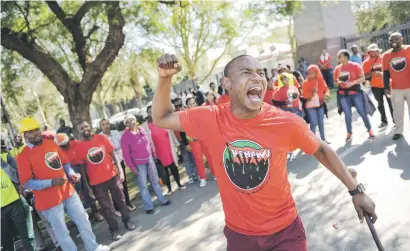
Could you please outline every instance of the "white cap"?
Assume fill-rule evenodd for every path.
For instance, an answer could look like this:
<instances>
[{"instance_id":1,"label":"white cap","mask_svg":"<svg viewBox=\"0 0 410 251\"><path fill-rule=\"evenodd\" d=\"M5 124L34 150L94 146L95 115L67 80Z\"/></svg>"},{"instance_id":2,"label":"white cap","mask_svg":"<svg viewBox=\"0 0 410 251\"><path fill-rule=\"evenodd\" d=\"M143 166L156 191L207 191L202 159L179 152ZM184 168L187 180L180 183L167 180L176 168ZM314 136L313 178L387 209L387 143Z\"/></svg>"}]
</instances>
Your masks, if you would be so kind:
<instances>
[{"instance_id":1,"label":"white cap","mask_svg":"<svg viewBox=\"0 0 410 251\"><path fill-rule=\"evenodd\" d=\"M379 51L380 53L381 50L376 43L372 43L374 44L370 44L367 49L369 51Z\"/></svg>"},{"instance_id":2,"label":"white cap","mask_svg":"<svg viewBox=\"0 0 410 251\"><path fill-rule=\"evenodd\" d=\"M130 120L131 119L135 120L136 122L136 117L132 114L126 114L124 118L124 124L125 126L126 122Z\"/></svg>"}]
</instances>

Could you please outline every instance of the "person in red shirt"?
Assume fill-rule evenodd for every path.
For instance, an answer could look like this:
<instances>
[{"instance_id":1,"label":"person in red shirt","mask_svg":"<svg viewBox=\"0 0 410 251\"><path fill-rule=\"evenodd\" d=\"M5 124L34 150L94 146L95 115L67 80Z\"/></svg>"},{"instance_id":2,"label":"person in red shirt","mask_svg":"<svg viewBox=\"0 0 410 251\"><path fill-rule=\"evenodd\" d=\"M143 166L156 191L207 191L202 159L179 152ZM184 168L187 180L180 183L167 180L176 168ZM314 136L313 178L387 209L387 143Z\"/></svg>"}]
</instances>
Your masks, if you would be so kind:
<instances>
[{"instance_id":1,"label":"person in red shirt","mask_svg":"<svg viewBox=\"0 0 410 251\"><path fill-rule=\"evenodd\" d=\"M65 211L76 225L84 242L86 251L101 251L110 250L108 246L98 245L86 212L74 188L68 179L75 183L80 181L80 175L74 172L65 156L57 144L51 140L43 140L41 134L40 126L38 122L32 118L28 117L21 122L20 130L23 134L27 145L17 158L19 176L21 184L24 188L33 190L36 209L49 221L56 236L58 242L62 250L77 250L76 245L70 236L70 233L66 225L64 214Z\"/></svg>"},{"instance_id":2,"label":"person in red shirt","mask_svg":"<svg viewBox=\"0 0 410 251\"><path fill-rule=\"evenodd\" d=\"M370 81L372 91L375 98L378 103L378 109L381 115L381 123L378 128L386 127L388 124L386 113L384 107L384 101L383 97L385 96L390 109L391 114L393 118L393 109L391 99L389 96L385 95L383 80L382 63L382 58L380 55L381 48L380 50L377 44L370 44L367 49L369 57L363 62L363 69L365 76L366 81Z\"/></svg>"},{"instance_id":3,"label":"person in red shirt","mask_svg":"<svg viewBox=\"0 0 410 251\"><path fill-rule=\"evenodd\" d=\"M82 122L76 127L84 139L77 144L75 149L76 159L80 162L82 166L81 170L84 177L88 176L89 182L84 178L84 182L91 195L94 194L101 208L102 215L107 222L114 241L120 240L121 236L118 231L118 224L115 218L115 215L112 209L112 203L109 194L110 191L112 200L118 205L124 225L128 230L133 230L137 227L130 219L129 212L122 189L123 173L121 168L119 168L119 163L112 144L105 136L98 134L93 134L89 125L87 122Z\"/></svg>"},{"instance_id":4,"label":"person in red shirt","mask_svg":"<svg viewBox=\"0 0 410 251\"><path fill-rule=\"evenodd\" d=\"M299 83L293 75L289 73L281 73L275 83L273 88L275 89L272 95L273 105L278 108L282 109L282 110L291 112L296 114L299 116L303 117L303 114L301 106L300 97L300 90L301 88Z\"/></svg>"},{"instance_id":5,"label":"person in red shirt","mask_svg":"<svg viewBox=\"0 0 410 251\"><path fill-rule=\"evenodd\" d=\"M364 192L332 148L315 136L309 129L303 119L294 114L280 110L263 102L267 84L264 72L258 60L250 56L244 55L235 58L226 65L224 72L225 77L224 88L228 90L231 102L223 105L194 108L180 112L172 112L169 95L172 83L172 76L179 72L181 68L175 55L166 54L157 60L158 65L159 81L153 100L152 113L154 123L168 129L182 131L203 141L211 151L226 220L225 233L228 251L256 250L307 251L307 245L305 232L292 197L286 169L287 153L298 148L309 154L314 154L316 158L343 182L353 197L353 201L361 222L363 222L363 211L369 212L373 221L377 219L373 202Z\"/></svg>"},{"instance_id":6,"label":"person in red shirt","mask_svg":"<svg viewBox=\"0 0 410 251\"><path fill-rule=\"evenodd\" d=\"M338 52L337 56L340 64L334 69L334 80L338 86L338 102L345 115L345 120L347 131L346 141L352 141L352 107L354 106L361 117L369 134L369 138L374 138L375 136L372 130L370 121L365 109L364 97L361 89L361 85L365 80L365 79L362 67L357 63L349 61L350 55L348 50L343 49Z\"/></svg>"},{"instance_id":7,"label":"person in red shirt","mask_svg":"<svg viewBox=\"0 0 410 251\"><path fill-rule=\"evenodd\" d=\"M218 87L218 94L220 95L218 99L217 100L217 105L222 104L230 102L230 101L227 90L224 90L222 86L222 85ZM223 84L224 78L223 76L220 80L221 84L222 82Z\"/></svg>"},{"instance_id":8,"label":"person in red shirt","mask_svg":"<svg viewBox=\"0 0 410 251\"><path fill-rule=\"evenodd\" d=\"M334 87L334 83L332 75L332 68L331 59L332 59L330 55L325 48L324 50L323 48L322 53L319 58L319 67L321 70L323 76L327 85L330 89L333 89Z\"/></svg>"},{"instance_id":9,"label":"person in red shirt","mask_svg":"<svg viewBox=\"0 0 410 251\"><path fill-rule=\"evenodd\" d=\"M329 143L325 138L324 121L325 112L324 111L324 102L329 100L329 90L318 66L316 65L310 65L307 69L307 78L304 82L302 86L302 93L304 97L307 101L305 105L310 124L310 128L313 133L316 133L316 127L319 126L320 136L323 141ZM315 98L317 99L317 102L313 103Z\"/></svg>"},{"instance_id":10,"label":"person in red shirt","mask_svg":"<svg viewBox=\"0 0 410 251\"><path fill-rule=\"evenodd\" d=\"M389 39L391 48L383 54L383 72L385 93L391 97L394 110L393 114L396 127L394 136L393 137L393 141L402 138L404 121L404 102L407 103L408 110L410 114L410 45L403 45L403 37L401 33L396 32L391 34ZM390 79L391 81L391 92L390 89Z\"/></svg>"},{"instance_id":11,"label":"person in red shirt","mask_svg":"<svg viewBox=\"0 0 410 251\"><path fill-rule=\"evenodd\" d=\"M75 148L79 141L74 139L75 140L70 140L69 136L65 133L56 133L54 140L61 150L65 157L72 167L76 173L80 173L81 163L76 157ZM99 214L98 209L95 202L95 199L90 196L88 189L87 190L84 184L84 178L86 177L81 176L80 182L76 183L75 186L77 193L79 193L83 200L83 204L86 209L90 206L91 211L90 218L94 218L97 222L105 221L101 214Z\"/></svg>"}]
</instances>

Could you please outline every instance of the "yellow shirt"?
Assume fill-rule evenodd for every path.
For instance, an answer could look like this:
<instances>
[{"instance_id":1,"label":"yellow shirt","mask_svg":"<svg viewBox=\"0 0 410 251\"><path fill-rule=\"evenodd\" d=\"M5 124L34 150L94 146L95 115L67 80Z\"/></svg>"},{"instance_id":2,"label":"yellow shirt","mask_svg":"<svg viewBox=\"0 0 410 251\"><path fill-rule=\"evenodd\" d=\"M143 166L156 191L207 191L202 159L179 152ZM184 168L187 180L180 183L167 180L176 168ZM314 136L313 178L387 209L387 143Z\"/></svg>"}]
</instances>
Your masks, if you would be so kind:
<instances>
[{"instance_id":1,"label":"yellow shirt","mask_svg":"<svg viewBox=\"0 0 410 251\"><path fill-rule=\"evenodd\" d=\"M23 145L23 146L18 147L20 148L16 148L16 147L11 150L10 151L10 155L14 158L22 152L26 146L27 145Z\"/></svg>"},{"instance_id":2,"label":"yellow shirt","mask_svg":"<svg viewBox=\"0 0 410 251\"><path fill-rule=\"evenodd\" d=\"M0 202L1 207L2 207L6 206L19 199L19 196L14 185L11 180L5 172L1 169L0 169L1 189L1 195Z\"/></svg>"},{"instance_id":3,"label":"yellow shirt","mask_svg":"<svg viewBox=\"0 0 410 251\"><path fill-rule=\"evenodd\" d=\"M282 75L287 77L289 84L289 86L293 86L295 85L294 80L294 76L292 74L288 73L281 73L278 78L277 81L278 79L278 87L280 88L284 86L283 81L282 83L281 77Z\"/></svg>"}]
</instances>

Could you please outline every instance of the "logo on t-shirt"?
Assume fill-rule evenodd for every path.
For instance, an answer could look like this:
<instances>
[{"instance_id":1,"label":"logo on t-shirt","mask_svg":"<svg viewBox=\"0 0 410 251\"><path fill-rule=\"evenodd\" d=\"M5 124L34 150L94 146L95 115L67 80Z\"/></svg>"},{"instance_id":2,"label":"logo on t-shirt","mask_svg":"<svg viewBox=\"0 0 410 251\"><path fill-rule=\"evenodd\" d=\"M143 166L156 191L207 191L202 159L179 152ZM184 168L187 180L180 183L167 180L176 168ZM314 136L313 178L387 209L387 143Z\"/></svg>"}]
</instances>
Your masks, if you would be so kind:
<instances>
[{"instance_id":1,"label":"logo on t-shirt","mask_svg":"<svg viewBox=\"0 0 410 251\"><path fill-rule=\"evenodd\" d=\"M350 72L341 71L339 74L339 80L343 82L348 82L348 80L349 82Z\"/></svg>"},{"instance_id":2,"label":"logo on t-shirt","mask_svg":"<svg viewBox=\"0 0 410 251\"><path fill-rule=\"evenodd\" d=\"M382 64L380 63L375 63L372 68L374 71L381 71L382 69Z\"/></svg>"},{"instance_id":3,"label":"logo on t-shirt","mask_svg":"<svg viewBox=\"0 0 410 251\"><path fill-rule=\"evenodd\" d=\"M270 167L271 149L264 149L258 144L252 141L246 140L238 140L228 144L223 153L223 159L226 173L233 184L238 188L249 191L258 187L263 184L267 176Z\"/></svg>"},{"instance_id":4,"label":"logo on t-shirt","mask_svg":"<svg viewBox=\"0 0 410 251\"><path fill-rule=\"evenodd\" d=\"M405 57L395 57L397 58L393 58L390 63L391 67L394 71L399 72L403 71L406 67L407 65L407 61Z\"/></svg>"},{"instance_id":5,"label":"logo on t-shirt","mask_svg":"<svg viewBox=\"0 0 410 251\"><path fill-rule=\"evenodd\" d=\"M57 152L48 152L45 156L45 162L48 167L54 170L60 170L62 167L62 165L60 157Z\"/></svg>"},{"instance_id":6,"label":"logo on t-shirt","mask_svg":"<svg viewBox=\"0 0 410 251\"><path fill-rule=\"evenodd\" d=\"M90 149L89 149L87 154L87 158L91 163L96 164L100 164L104 159L104 150L100 147L94 147Z\"/></svg>"}]
</instances>

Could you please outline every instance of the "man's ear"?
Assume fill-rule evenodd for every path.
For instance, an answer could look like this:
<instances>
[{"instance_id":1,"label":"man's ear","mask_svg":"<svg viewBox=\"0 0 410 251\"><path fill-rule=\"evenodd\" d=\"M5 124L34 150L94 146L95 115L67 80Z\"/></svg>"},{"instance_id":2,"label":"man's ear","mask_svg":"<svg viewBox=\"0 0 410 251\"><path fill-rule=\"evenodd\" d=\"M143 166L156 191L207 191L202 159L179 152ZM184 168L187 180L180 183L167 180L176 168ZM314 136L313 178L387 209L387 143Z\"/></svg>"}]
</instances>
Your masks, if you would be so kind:
<instances>
[{"instance_id":1,"label":"man's ear","mask_svg":"<svg viewBox=\"0 0 410 251\"><path fill-rule=\"evenodd\" d=\"M228 77L225 77L221 80L223 89L228 90L228 91L231 90L232 86L232 82L231 81Z\"/></svg>"}]
</instances>

